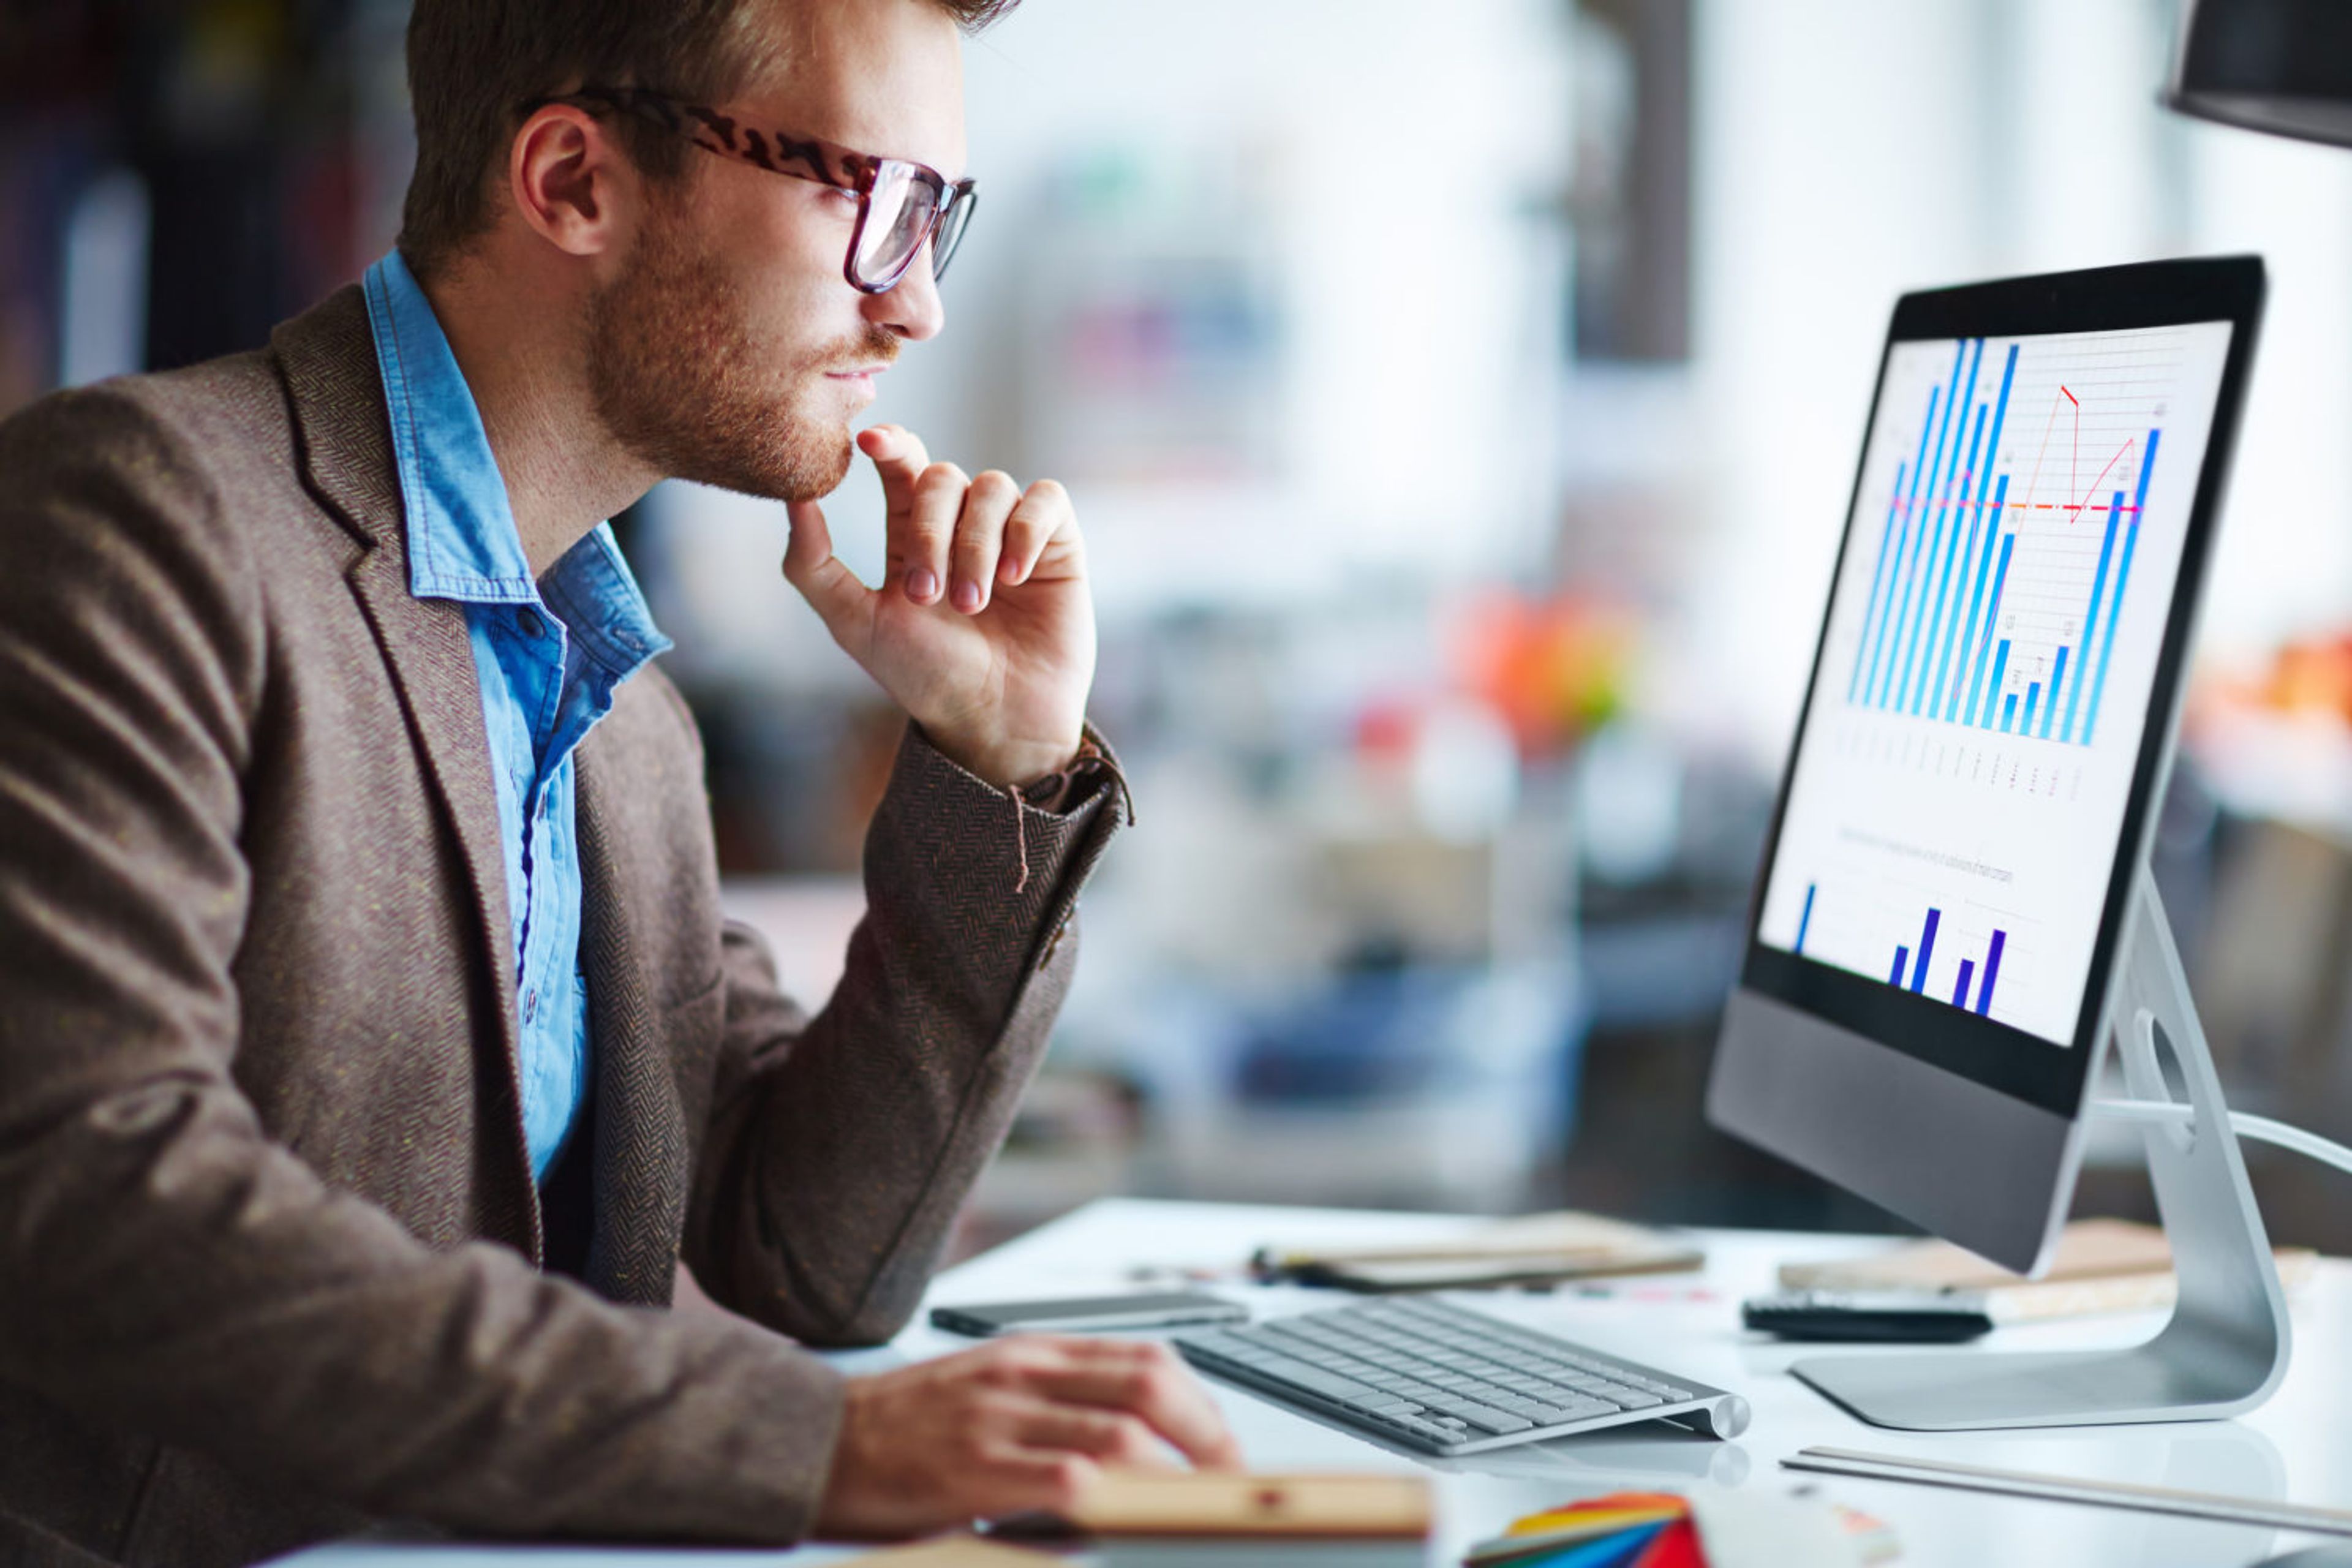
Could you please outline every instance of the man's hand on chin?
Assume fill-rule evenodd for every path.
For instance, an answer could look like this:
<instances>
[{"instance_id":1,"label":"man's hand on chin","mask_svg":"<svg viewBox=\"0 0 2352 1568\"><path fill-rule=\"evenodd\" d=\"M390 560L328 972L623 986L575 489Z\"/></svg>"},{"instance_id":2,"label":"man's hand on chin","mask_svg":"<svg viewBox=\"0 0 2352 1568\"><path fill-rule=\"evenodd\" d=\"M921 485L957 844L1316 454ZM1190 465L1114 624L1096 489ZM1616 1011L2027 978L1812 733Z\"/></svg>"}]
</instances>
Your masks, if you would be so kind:
<instances>
[{"instance_id":1,"label":"man's hand on chin","mask_svg":"<svg viewBox=\"0 0 2352 1568\"><path fill-rule=\"evenodd\" d=\"M869 589L835 554L824 510L814 501L792 502L784 574L823 618L833 637L924 730L942 753L998 788L1015 788L1062 769L1076 755L1096 660L1096 632L1082 540L1067 492L1049 479L1023 489L995 469L970 479L953 463L931 463L921 440L899 426L880 425L860 433L856 442L881 477L887 501L887 579Z\"/></svg>"},{"instance_id":2,"label":"man's hand on chin","mask_svg":"<svg viewBox=\"0 0 2352 1568\"><path fill-rule=\"evenodd\" d=\"M1202 1468L1239 1469L1242 1457L1211 1399L1171 1352L1156 1343L1024 1335L852 1382L814 1530L820 1537L835 1539L908 1536L1027 1511L1067 1511L1099 1468L1172 1468L1177 1454Z\"/></svg>"}]
</instances>

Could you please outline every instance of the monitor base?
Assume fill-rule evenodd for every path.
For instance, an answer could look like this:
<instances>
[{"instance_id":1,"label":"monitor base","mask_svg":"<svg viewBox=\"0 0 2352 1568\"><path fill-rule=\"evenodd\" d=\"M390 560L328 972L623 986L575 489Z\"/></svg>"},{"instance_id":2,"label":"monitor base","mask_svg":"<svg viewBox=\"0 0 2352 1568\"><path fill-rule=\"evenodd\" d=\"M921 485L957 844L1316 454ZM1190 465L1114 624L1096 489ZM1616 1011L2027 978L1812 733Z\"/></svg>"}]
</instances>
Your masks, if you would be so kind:
<instances>
[{"instance_id":1,"label":"monitor base","mask_svg":"<svg viewBox=\"0 0 2352 1568\"><path fill-rule=\"evenodd\" d=\"M2130 1349L2081 1352L1922 1352L1810 1359L1791 1367L1795 1375L1866 1422L1891 1429L1934 1431L2213 1419L2237 1415L2263 1403L2284 1376L2291 1346L2284 1293L2208 1048L2152 879L2144 868L2138 876L2126 953L2107 1016L2126 1084L2138 1102L2179 1102L2184 1090L2189 1116L2144 1127L2147 1161L2163 1225L2173 1251L2179 1290L2172 1319L2154 1339Z\"/></svg>"}]
</instances>

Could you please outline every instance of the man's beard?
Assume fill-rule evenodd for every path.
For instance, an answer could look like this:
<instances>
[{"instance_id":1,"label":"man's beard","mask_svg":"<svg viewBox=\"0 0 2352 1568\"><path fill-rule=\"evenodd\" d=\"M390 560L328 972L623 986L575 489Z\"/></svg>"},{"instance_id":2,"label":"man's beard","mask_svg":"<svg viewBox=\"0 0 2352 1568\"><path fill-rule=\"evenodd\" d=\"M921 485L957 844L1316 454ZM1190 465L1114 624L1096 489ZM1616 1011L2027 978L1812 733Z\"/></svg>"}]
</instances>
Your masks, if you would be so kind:
<instances>
[{"instance_id":1,"label":"man's beard","mask_svg":"<svg viewBox=\"0 0 2352 1568\"><path fill-rule=\"evenodd\" d=\"M877 325L864 338L835 344L783 366L747 331L740 294L710 255L689 245L683 218L675 215L644 230L622 274L590 300L588 374L597 415L625 449L663 474L780 500L813 500L832 492L846 474L853 450L845 419L807 408L810 391L824 370L887 364L898 352L897 337Z\"/></svg>"}]
</instances>

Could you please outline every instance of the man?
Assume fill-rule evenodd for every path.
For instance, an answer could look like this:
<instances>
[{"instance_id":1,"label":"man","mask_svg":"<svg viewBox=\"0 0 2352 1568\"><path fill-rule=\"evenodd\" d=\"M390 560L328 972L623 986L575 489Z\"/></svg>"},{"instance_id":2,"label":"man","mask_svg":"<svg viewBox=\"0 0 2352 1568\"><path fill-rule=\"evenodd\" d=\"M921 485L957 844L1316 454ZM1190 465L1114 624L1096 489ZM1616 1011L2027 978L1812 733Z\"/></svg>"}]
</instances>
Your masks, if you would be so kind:
<instances>
[{"instance_id":1,"label":"man","mask_svg":"<svg viewBox=\"0 0 2352 1568\"><path fill-rule=\"evenodd\" d=\"M856 437L887 491L890 577L869 590L835 560L818 504L853 460L848 425L901 346L941 329L936 277L966 216L958 41L1002 0L416 0L409 48L420 154L400 250L247 356L48 398L0 428L0 1563L242 1563L394 1517L472 1532L787 1542L805 1533L898 1534L1066 1500L1097 1464L1235 1461L1206 1396L1164 1354L1076 1341L1013 1342L849 1383L793 1345L877 1342L908 1319L962 1194L1000 1142L1068 980L1071 902L1120 816L1116 767L1081 728L1095 650L1080 533L1062 490L931 462L916 437L886 425ZM835 998L814 1020L792 1008L754 939L722 922L693 723L650 659L664 645L601 521L669 474L788 500L786 575L914 721L866 845L868 908ZM719 1301L752 1320L666 1310L681 1260Z\"/></svg>"}]
</instances>

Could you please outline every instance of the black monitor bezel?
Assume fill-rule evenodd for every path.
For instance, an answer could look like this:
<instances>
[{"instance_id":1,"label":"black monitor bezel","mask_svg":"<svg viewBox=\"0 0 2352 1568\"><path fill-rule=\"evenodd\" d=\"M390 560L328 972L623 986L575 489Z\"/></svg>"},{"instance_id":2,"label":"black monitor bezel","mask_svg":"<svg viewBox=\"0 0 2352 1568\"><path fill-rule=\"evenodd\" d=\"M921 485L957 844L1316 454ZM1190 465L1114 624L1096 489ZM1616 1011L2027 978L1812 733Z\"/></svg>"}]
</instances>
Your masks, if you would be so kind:
<instances>
[{"instance_id":1,"label":"black monitor bezel","mask_svg":"<svg viewBox=\"0 0 2352 1568\"><path fill-rule=\"evenodd\" d=\"M2063 1116L2076 1114L2107 1005L2107 976L2121 941L2136 873L2147 852L2153 802L2168 767L2187 656L2193 639L2219 504L2231 463L2265 291L2265 274L2259 256L2149 262L1907 293L1895 307L1879 366L1831 583L1833 596L1853 541L1864 466L1893 347L1904 342L2011 337L2228 321L2232 330L2150 696L2150 720L2143 731L2072 1048L1895 986L1768 945L1759 937L1762 906L1827 649L1829 596L1751 900L1742 984L1896 1051Z\"/></svg>"}]
</instances>

